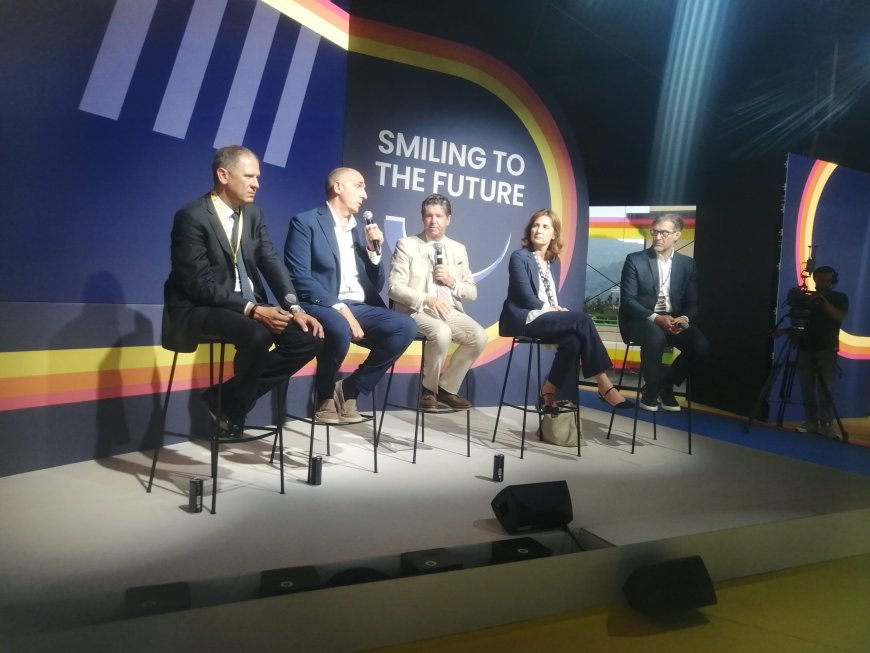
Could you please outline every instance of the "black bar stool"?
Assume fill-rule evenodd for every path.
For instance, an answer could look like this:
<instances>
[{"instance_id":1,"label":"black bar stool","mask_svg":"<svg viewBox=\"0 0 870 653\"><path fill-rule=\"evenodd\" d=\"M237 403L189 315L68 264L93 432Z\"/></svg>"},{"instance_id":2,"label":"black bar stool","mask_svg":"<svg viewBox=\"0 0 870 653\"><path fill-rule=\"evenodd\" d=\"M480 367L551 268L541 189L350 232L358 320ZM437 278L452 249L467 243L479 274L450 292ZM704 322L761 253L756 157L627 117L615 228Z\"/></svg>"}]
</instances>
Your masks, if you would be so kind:
<instances>
[{"instance_id":1,"label":"black bar stool","mask_svg":"<svg viewBox=\"0 0 870 653\"><path fill-rule=\"evenodd\" d=\"M537 353L536 361L537 369L535 392L536 397L542 378L541 371L540 350L542 345L551 345L555 343L531 337L519 336L512 339L493 433L492 442L495 442L501 412L503 405L523 411L523 415L520 458L524 458L524 451L527 417L530 412L538 415L538 425L540 433L541 418L544 413L543 408L536 399L534 408L529 408L529 390L532 371L532 361L533 353ZM526 371L524 396L525 404L521 405L513 404L504 400L506 389L508 382L515 347L520 344L529 345L528 361ZM582 437L580 435L579 404L579 389L574 408L556 407L555 412L574 412L578 433L577 444L577 456L581 456ZM579 370L575 376L579 378Z\"/></svg>"},{"instance_id":2,"label":"black bar stool","mask_svg":"<svg viewBox=\"0 0 870 653\"><path fill-rule=\"evenodd\" d=\"M674 395L685 398L687 403L686 409L687 419L687 434L688 454L692 455L692 408L690 387L692 377L688 375L685 382L685 390L681 392L675 390ZM636 395L633 419L631 454L635 452L638 416L641 395L644 387L640 375L636 387ZM625 349L622 366L617 384L617 390L621 391L631 347L640 347L636 342L627 342ZM657 419L658 411L644 411L651 413L653 420L653 439L657 441ZM606 439L610 439L616 410L612 408Z\"/></svg>"},{"instance_id":3,"label":"black bar stool","mask_svg":"<svg viewBox=\"0 0 870 653\"><path fill-rule=\"evenodd\" d=\"M256 431L256 435L244 436L240 438L222 438L218 421L222 406L222 385L224 378L225 353L227 342L219 338L204 336L200 338L200 344L207 344L209 348L209 378L210 386L215 386L214 369L215 364L214 347L219 345L218 368L217 418L213 420L213 430L207 437L210 441L212 490L211 495L211 513L216 514L216 495L218 480L218 464L219 448L221 443L236 444L258 440L274 436L270 465L274 462L276 448L279 455L280 485L280 493L285 494L283 447L283 424L279 418L275 426L246 426L245 431ZM166 430L166 426L169 402L174 381L179 352L174 350L172 364L162 409L162 433L160 445L155 448L146 492L151 492L160 451L163 446L163 439L168 435L198 439L196 435Z\"/></svg>"},{"instance_id":4,"label":"black bar stool","mask_svg":"<svg viewBox=\"0 0 870 653\"><path fill-rule=\"evenodd\" d=\"M425 347L426 337L418 333L413 342L420 343L421 351L420 366L417 380L416 397L416 405L412 406L390 402L390 393L395 367L395 362L390 369L379 424L377 430L379 440L386 410L388 406L415 412L415 421L412 463L416 463L418 436L421 442L425 442L425 413L436 414L443 414L460 412L460 409L451 408L423 409L420 405L419 400L422 390L422 382L425 357ZM470 458L470 409L465 409L466 417L466 455Z\"/></svg>"}]
</instances>

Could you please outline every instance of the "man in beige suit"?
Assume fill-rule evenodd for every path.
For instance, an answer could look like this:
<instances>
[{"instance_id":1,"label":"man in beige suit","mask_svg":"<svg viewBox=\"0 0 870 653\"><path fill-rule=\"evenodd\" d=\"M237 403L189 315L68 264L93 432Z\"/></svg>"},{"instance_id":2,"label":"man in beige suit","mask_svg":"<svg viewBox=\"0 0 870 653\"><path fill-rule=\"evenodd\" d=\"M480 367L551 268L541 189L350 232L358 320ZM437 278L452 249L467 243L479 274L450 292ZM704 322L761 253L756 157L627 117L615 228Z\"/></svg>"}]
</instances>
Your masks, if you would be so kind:
<instances>
[{"instance_id":1,"label":"man in beige suit","mask_svg":"<svg viewBox=\"0 0 870 653\"><path fill-rule=\"evenodd\" d=\"M457 394L465 376L488 342L485 330L464 312L463 300L475 300L478 292L471 273L466 248L461 244L445 236L452 217L450 202L446 197L435 193L422 202L423 233L398 240L392 259L389 280L389 294L396 310L408 314L415 320L420 334L425 336L423 377L420 404L423 409L434 410L441 403L456 409L472 408L471 402ZM451 342L459 343L446 369L442 370Z\"/></svg>"}]
</instances>

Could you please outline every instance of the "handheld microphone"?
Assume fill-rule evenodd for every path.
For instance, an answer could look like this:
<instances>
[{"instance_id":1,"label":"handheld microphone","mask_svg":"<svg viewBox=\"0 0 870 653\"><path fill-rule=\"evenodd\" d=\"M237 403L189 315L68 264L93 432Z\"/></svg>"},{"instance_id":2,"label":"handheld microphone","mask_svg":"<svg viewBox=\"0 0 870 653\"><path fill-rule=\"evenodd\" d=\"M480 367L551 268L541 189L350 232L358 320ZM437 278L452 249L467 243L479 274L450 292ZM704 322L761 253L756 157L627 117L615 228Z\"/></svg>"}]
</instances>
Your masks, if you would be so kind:
<instances>
[{"instance_id":1,"label":"handheld microphone","mask_svg":"<svg viewBox=\"0 0 870 653\"><path fill-rule=\"evenodd\" d=\"M435 242L433 245L435 252L435 265L443 265L444 263L443 249L443 245L439 242Z\"/></svg>"},{"instance_id":2,"label":"handheld microphone","mask_svg":"<svg viewBox=\"0 0 870 653\"><path fill-rule=\"evenodd\" d=\"M294 305L298 305L298 299L296 295L292 293L287 293L284 297L284 301L287 307Z\"/></svg>"},{"instance_id":3,"label":"handheld microphone","mask_svg":"<svg viewBox=\"0 0 870 653\"><path fill-rule=\"evenodd\" d=\"M373 215L371 211L365 211L362 216L367 226L368 225L373 224ZM373 241L374 250L377 255L381 255L381 246L380 241Z\"/></svg>"},{"instance_id":4,"label":"handheld microphone","mask_svg":"<svg viewBox=\"0 0 870 653\"><path fill-rule=\"evenodd\" d=\"M687 322L685 322L679 321L681 322L676 322L676 325L678 329L684 330L688 329L689 325Z\"/></svg>"}]
</instances>

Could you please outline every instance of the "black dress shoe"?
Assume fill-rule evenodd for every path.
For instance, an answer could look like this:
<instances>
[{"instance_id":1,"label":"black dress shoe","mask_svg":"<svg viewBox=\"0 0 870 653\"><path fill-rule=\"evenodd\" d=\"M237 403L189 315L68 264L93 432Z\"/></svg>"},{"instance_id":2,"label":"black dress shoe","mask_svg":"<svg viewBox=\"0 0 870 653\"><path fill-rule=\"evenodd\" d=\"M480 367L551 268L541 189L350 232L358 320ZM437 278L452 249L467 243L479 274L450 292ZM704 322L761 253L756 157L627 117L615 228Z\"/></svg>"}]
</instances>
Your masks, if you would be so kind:
<instances>
[{"instance_id":1,"label":"black dress shoe","mask_svg":"<svg viewBox=\"0 0 870 653\"><path fill-rule=\"evenodd\" d=\"M228 430L221 432L221 436L233 439L241 439L244 435L245 426L244 421L230 421Z\"/></svg>"},{"instance_id":2,"label":"black dress shoe","mask_svg":"<svg viewBox=\"0 0 870 653\"><path fill-rule=\"evenodd\" d=\"M208 388L201 393L201 397L207 407L210 416L218 425L219 431L221 436L235 439L242 438L244 431L244 419L239 420L232 417L223 409L226 404L226 398L222 397L223 405L219 415L217 408L217 388L213 386Z\"/></svg>"}]
</instances>

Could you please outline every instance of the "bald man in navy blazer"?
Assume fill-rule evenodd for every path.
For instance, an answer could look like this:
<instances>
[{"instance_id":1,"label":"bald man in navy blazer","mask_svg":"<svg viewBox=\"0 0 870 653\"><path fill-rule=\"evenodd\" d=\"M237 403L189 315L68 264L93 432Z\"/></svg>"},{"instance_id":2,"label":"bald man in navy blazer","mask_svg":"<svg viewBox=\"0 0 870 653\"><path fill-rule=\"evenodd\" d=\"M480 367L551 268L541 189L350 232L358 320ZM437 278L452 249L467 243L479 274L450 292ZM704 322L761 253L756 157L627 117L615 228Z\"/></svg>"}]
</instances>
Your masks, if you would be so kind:
<instances>
[{"instance_id":1,"label":"bald man in navy blazer","mask_svg":"<svg viewBox=\"0 0 870 653\"><path fill-rule=\"evenodd\" d=\"M694 259L675 251L675 245L681 234L683 220L678 214L657 215L652 222L652 247L628 255L622 271L619 316L619 329L624 342L636 342L641 347L641 374L645 383L639 407L649 411L657 411L659 403L664 410L679 411L680 407L673 394L673 386L682 384L693 363L708 350L708 342L699 329L692 324L698 309L696 265ZM668 344L680 350L680 354L666 370L661 363L662 356Z\"/></svg>"},{"instance_id":2,"label":"bald man in navy blazer","mask_svg":"<svg viewBox=\"0 0 870 653\"><path fill-rule=\"evenodd\" d=\"M329 173L325 185L327 201L319 207L291 217L283 256L304 307L324 325L325 346L318 356L315 383L318 400L314 416L317 421L325 423L359 422L363 419L357 410L357 396L371 392L377 382L406 349L416 335L416 324L410 317L388 309L379 293L385 282L380 250L383 235L376 223L365 225L355 217L366 197L364 177L352 168L338 168ZM369 349L369 355L355 371L342 380L337 380L339 370L352 341Z\"/></svg>"}]
</instances>

